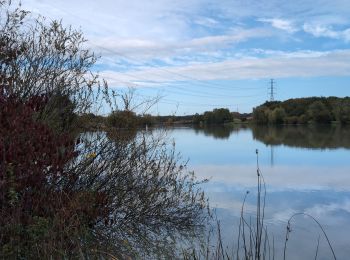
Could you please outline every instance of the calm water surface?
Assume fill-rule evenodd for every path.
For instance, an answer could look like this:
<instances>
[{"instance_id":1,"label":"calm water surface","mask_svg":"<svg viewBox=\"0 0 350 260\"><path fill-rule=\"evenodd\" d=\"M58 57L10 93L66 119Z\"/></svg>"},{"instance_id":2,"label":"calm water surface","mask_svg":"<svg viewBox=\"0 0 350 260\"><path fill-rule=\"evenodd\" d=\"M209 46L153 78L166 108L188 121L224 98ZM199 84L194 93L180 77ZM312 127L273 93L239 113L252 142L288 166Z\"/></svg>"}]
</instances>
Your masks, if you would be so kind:
<instances>
[{"instance_id":1,"label":"calm water surface","mask_svg":"<svg viewBox=\"0 0 350 260\"><path fill-rule=\"evenodd\" d=\"M195 171L198 178L207 178L211 181L203 186L210 200L211 207L216 208L218 217L221 221L224 239L227 244L235 243L236 233L242 202L245 194L249 189L248 201L246 205L246 219L255 214L256 176L256 158L255 149L259 150L259 164L267 185L266 209L266 222L270 237L274 237L276 252L276 259L282 259L287 220L295 213L302 212L310 214L322 224L330 239L338 259L350 259L350 128L340 127L299 127L274 127L234 128L220 127L200 129L188 128L176 128L170 131L170 136L175 140L177 149L185 158L189 158L189 168ZM316 251L317 241L320 236L318 259L332 259L332 255L318 226L310 218L299 216L292 221L292 230L288 244L287 259L313 259Z\"/></svg>"}]
</instances>

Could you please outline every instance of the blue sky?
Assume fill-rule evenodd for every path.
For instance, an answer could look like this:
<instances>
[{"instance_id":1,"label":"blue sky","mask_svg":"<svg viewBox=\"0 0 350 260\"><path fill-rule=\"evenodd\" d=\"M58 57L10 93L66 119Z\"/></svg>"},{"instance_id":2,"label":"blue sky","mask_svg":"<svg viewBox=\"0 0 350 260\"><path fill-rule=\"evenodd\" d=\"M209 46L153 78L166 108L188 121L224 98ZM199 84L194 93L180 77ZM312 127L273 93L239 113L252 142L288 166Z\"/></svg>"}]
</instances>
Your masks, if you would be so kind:
<instances>
[{"instance_id":1,"label":"blue sky","mask_svg":"<svg viewBox=\"0 0 350 260\"><path fill-rule=\"evenodd\" d=\"M122 89L132 87L136 89L136 100L159 95L163 98L149 111L154 114L175 114L179 115L199 113L218 107L226 107L233 111L251 112L253 108L268 99L269 78L274 78L276 82L275 99L279 100L307 96L350 96L350 0L297 0L293 1L265 0L256 1L250 0L154 0L150 1L138 0L73 0L50 1L46 0L22 0L23 7L52 19L62 19L64 23L81 29L88 40L88 46L101 56L94 69L100 73L108 82L111 88Z\"/></svg>"}]
</instances>

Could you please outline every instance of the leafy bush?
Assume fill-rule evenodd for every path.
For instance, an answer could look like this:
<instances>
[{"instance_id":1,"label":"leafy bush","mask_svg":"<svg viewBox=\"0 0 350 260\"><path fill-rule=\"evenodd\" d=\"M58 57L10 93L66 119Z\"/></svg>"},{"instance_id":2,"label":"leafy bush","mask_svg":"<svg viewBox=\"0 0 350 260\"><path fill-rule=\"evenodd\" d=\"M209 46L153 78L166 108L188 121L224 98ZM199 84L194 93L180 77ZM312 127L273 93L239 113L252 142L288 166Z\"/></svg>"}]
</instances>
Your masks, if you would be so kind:
<instances>
[{"instance_id":1,"label":"leafy bush","mask_svg":"<svg viewBox=\"0 0 350 260\"><path fill-rule=\"evenodd\" d=\"M220 109L215 109L212 111L206 111L203 115L202 120L203 118L204 123L209 124L221 124L229 122L233 121L232 120L232 116L229 110L224 108L218 108Z\"/></svg>"},{"instance_id":2,"label":"leafy bush","mask_svg":"<svg viewBox=\"0 0 350 260\"><path fill-rule=\"evenodd\" d=\"M122 128L128 129L132 129L136 127L138 123L138 119L135 113L131 111L123 110L125 111L115 111L110 114L107 118L107 124L109 127Z\"/></svg>"}]
</instances>

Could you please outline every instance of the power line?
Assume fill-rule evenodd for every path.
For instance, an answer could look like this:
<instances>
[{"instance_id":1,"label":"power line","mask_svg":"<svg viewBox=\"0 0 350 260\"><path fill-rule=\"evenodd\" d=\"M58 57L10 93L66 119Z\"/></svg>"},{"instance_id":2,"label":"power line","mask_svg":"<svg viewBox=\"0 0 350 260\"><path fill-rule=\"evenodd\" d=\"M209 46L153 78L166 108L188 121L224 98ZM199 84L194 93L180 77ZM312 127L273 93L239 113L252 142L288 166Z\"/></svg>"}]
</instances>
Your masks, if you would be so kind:
<instances>
[{"instance_id":1,"label":"power line","mask_svg":"<svg viewBox=\"0 0 350 260\"><path fill-rule=\"evenodd\" d=\"M152 87L152 89L157 89L166 92L174 94L190 96L208 98L218 99L225 98L242 98L255 97L260 95L260 93L258 93L250 95L231 95L206 92L207 91L198 91L191 89L186 88L182 86L178 86L174 84L168 83L162 83L163 87L161 89L158 87ZM118 81L119 82L128 86L137 86L141 87L143 85L133 82L127 82L115 79L107 76L105 78ZM138 80L139 81L141 80L146 81L145 79L131 75L129 76L132 77ZM171 90L164 88L165 87L171 87Z\"/></svg>"},{"instance_id":2,"label":"power line","mask_svg":"<svg viewBox=\"0 0 350 260\"><path fill-rule=\"evenodd\" d=\"M196 78L178 73L162 67L155 66L152 64L148 62L144 62L144 65L145 64L152 68L157 70L166 72L166 73L174 75L183 79L184 80L188 80L197 82L195 83L211 90L230 90L228 91L237 90L259 90L262 88L258 87L248 87L234 86L230 86L230 88L227 88L221 85L211 82L210 83ZM90 42L90 45L97 47L108 52L124 58L128 60L130 60L137 61L137 60L126 55L109 48ZM138 81L142 81L147 82L150 80L125 72L121 74L128 76L137 80ZM171 86L175 88L180 88L182 87L172 85L167 82L161 82L161 84ZM148 72L149 75L153 75L158 76L162 74L159 74ZM221 95L225 97L231 97L226 95ZM216 96L220 96L216 94L215 94L213 95ZM200 93L206 93L202 91L201 91ZM214 96L210 93L209 95ZM238 97L236 96L230 96L233 97ZM133 83L131 84L135 84L137 83ZM186 91L190 91L192 90L188 90Z\"/></svg>"}]
</instances>

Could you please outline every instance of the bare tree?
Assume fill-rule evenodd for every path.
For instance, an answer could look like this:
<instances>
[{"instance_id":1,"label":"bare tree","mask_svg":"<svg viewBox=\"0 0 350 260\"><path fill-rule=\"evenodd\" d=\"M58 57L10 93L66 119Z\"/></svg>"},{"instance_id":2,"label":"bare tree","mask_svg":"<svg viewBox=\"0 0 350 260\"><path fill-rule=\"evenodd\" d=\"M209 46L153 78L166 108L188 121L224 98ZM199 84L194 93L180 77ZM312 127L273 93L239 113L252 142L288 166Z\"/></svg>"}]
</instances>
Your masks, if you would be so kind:
<instances>
[{"instance_id":1,"label":"bare tree","mask_svg":"<svg viewBox=\"0 0 350 260\"><path fill-rule=\"evenodd\" d=\"M0 3L1 8L0 29L1 63L0 74L7 79L10 86L7 91L19 97L24 101L34 96L45 95L49 97L60 96L67 97L72 102L75 112L83 112L90 108L94 101L95 96L102 84L98 79L98 75L92 72L92 67L98 58L89 50L84 48L85 40L82 33L69 27L64 27L60 21L49 21L42 17L33 17L29 12L22 10L20 6L14 8L10 1L2 0ZM48 104L58 107L58 102L54 100Z\"/></svg>"}]
</instances>

